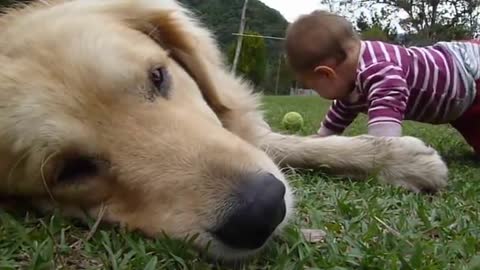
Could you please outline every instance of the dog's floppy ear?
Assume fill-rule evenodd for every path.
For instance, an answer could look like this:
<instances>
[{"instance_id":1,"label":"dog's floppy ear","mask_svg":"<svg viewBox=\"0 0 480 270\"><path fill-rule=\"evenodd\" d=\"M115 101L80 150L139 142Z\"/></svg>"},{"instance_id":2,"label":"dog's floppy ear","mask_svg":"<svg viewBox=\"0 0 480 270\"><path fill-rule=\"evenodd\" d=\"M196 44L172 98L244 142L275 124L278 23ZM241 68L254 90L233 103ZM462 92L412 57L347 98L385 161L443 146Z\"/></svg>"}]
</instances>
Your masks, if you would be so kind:
<instances>
[{"instance_id":1,"label":"dog's floppy ear","mask_svg":"<svg viewBox=\"0 0 480 270\"><path fill-rule=\"evenodd\" d=\"M166 50L170 52L170 56L183 67L196 82L202 93L203 97L215 113L220 116L230 111L222 102L215 85L212 79L211 70L216 70L211 66L220 64L214 59L215 55L210 53L210 59L207 55L203 55L203 50L197 49L202 46L212 50L217 50L211 40L198 28L183 14L177 11L169 11L167 10L148 13L143 17L134 21L132 26L148 35Z\"/></svg>"}]
</instances>

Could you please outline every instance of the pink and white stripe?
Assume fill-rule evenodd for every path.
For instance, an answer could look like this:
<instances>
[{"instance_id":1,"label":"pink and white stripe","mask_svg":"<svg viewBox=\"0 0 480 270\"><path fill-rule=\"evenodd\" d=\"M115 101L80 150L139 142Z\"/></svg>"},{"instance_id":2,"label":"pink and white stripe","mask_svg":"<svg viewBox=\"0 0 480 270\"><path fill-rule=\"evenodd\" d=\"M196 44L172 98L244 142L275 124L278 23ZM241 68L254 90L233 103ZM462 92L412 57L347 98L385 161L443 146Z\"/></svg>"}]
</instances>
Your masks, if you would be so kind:
<instances>
[{"instance_id":1,"label":"pink and white stripe","mask_svg":"<svg viewBox=\"0 0 480 270\"><path fill-rule=\"evenodd\" d=\"M468 99L473 95L467 91L476 91L469 87L465 70L456 66L455 56L447 46L436 45L424 47L406 47L375 41L362 41L362 48L357 70L357 77L355 91L360 98L354 102L349 102L348 99L334 101L321 126L340 134L354 120L359 113L367 113L369 126L385 125L385 129L392 125L396 127L404 120L412 120L430 123L447 123L459 117L468 107L472 101ZM471 45L479 48L469 48L469 52L480 52L480 45Z\"/></svg>"}]
</instances>

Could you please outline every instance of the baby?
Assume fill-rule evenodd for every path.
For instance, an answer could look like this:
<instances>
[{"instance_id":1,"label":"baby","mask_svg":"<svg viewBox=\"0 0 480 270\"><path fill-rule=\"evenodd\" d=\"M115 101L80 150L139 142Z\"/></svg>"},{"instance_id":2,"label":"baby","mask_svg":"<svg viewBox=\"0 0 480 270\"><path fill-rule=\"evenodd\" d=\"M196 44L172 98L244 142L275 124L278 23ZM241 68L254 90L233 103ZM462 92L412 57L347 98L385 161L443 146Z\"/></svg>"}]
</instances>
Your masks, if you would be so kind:
<instances>
[{"instance_id":1,"label":"baby","mask_svg":"<svg viewBox=\"0 0 480 270\"><path fill-rule=\"evenodd\" d=\"M382 42L361 40L347 20L340 16L323 11L315 11L300 17L288 27L286 38L286 50L289 63L301 83L317 92L323 98L334 100L318 132L318 136L326 136L342 133L353 121L360 112L368 114L368 134L376 136L402 136L402 120L411 120L433 124L442 124L449 123L459 131L479 156L480 152L480 41L439 42L431 46L407 48Z\"/></svg>"}]
</instances>

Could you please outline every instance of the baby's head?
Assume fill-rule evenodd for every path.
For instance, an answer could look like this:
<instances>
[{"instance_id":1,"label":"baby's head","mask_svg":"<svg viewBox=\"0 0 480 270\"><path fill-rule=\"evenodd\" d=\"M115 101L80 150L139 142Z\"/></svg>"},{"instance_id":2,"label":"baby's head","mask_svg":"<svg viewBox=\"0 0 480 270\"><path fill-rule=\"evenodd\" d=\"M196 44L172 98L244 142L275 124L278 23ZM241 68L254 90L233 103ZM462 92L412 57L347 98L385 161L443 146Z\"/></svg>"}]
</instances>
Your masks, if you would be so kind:
<instances>
[{"instance_id":1,"label":"baby's head","mask_svg":"<svg viewBox=\"0 0 480 270\"><path fill-rule=\"evenodd\" d=\"M336 99L345 97L350 93L354 86L356 66L358 62L358 53L360 45L360 39L354 30L352 24L342 17L325 11L315 11L300 17L288 27L286 37L286 50L289 63L301 82L307 87L314 89L321 96L328 99Z\"/></svg>"}]
</instances>

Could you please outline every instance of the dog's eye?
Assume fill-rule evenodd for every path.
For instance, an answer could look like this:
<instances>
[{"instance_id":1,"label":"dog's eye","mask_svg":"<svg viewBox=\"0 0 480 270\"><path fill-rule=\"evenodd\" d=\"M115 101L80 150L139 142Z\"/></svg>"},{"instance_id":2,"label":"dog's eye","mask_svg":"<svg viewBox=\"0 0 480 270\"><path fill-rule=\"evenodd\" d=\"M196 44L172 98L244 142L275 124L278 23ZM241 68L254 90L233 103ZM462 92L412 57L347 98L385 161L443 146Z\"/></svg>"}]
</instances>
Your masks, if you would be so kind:
<instances>
[{"instance_id":1,"label":"dog's eye","mask_svg":"<svg viewBox=\"0 0 480 270\"><path fill-rule=\"evenodd\" d=\"M159 95L165 98L169 96L168 95L170 88L170 77L168 72L166 68L162 67L156 67L150 70L150 79L154 87L155 94Z\"/></svg>"},{"instance_id":2,"label":"dog's eye","mask_svg":"<svg viewBox=\"0 0 480 270\"><path fill-rule=\"evenodd\" d=\"M63 160L61 168L57 176L57 183L66 183L78 181L81 181L85 179L93 177L98 175L100 171L99 165L97 161L91 158L87 157L80 156L78 157L73 157Z\"/></svg>"}]
</instances>

